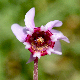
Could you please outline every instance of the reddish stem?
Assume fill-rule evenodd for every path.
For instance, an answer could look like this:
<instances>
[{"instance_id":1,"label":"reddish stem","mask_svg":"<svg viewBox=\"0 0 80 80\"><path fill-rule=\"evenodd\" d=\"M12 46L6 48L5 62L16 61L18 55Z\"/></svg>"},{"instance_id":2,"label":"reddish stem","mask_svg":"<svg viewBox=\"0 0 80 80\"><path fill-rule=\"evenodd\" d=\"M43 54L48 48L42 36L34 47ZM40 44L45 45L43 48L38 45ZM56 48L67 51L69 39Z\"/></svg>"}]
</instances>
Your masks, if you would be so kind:
<instances>
[{"instance_id":1,"label":"reddish stem","mask_svg":"<svg viewBox=\"0 0 80 80\"><path fill-rule=\"evenodd\" d=\"M36 59L34 61L34 69L33 76L33 80L38 80L38 57L36 57Z\"/></svg>"}]
</instances>

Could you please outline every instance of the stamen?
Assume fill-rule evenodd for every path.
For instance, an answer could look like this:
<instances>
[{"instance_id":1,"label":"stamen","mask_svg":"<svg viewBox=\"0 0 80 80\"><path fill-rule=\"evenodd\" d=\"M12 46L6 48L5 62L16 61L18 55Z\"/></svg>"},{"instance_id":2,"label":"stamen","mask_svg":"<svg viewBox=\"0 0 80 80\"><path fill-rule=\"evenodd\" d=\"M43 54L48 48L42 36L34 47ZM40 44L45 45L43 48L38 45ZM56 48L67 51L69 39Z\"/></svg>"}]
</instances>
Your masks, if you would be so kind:
<instances>
[{"instance_id":1,"label":"stamen","mask_svg":"<svg viewBox=\"0 0 80 80\"><path fill-rule=\"evenodd\" d=\"M45 40L41 37L40 36L37 40L37 42L42 44L44 41Z\"/></svg>"},{"instance_id":2,"label":"stamen","mask_svg":"<svg viewBox=\"0 0 80 80\"><path fill-rule=\"evenodd\" d=\"M52 48L54 47L55 42L51 40L53 39L52 35L53 35L49 30L45 31L42 31L40 27L36 28L34 28L34 31L31 36L30 32L29 34L28 34L25 42L29 42L31 46L28 50L34 55L35 58L36 56L39 57L39 55L42 54L40 55L43 56L49 54L51 54L51 49L49 52L49 47ZM35 53L39 53L41 54L39 54L35 54ZM43 29L43 26L42 27ZM27 49L27 46L26 47Z\"/></svg>"}]
</instances>

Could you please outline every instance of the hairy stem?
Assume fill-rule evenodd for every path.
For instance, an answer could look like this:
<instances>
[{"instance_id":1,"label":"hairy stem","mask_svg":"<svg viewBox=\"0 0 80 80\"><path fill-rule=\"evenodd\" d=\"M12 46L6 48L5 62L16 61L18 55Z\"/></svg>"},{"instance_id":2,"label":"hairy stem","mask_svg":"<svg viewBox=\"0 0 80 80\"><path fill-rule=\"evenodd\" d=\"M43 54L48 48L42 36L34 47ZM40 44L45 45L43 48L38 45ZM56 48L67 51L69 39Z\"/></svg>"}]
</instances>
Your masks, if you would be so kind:
<instances>
[{"instance_id":1,"label":"hairy stem","mask_svg":"<svg viewBox=\"0 0 80 80\"><path fill-rule=\"evenodd\" d=\"M33 76L33 80L38 80L38 57L36 57L36 59L34 61L34 69Z\"/></svg>"}]
</instances>

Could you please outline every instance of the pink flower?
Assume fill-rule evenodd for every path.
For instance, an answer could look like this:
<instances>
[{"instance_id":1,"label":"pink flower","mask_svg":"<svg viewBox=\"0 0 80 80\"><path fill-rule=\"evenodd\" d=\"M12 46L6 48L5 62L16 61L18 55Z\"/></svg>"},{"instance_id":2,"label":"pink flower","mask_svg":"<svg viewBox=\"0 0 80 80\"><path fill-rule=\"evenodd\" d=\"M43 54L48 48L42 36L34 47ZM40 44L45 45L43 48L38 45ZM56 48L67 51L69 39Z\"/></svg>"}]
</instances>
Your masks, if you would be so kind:
<instances>
[{"instance_id":1,"label":"pink flower","mask_svg":"<svg viewBox=\"0 0 80 80\"><path fill-rule=\"evenodd\" d=\"M52 29L54 27L60 27L62 24L62 22L58 20L51 21L49 22L44 26L43 25L40 27L35 27L34 19L35 13L35 8L31 8L26 14L25 17L25 21L24 19L25 23L26 26L25 27L21 27L21 26L17 24L13 24L11 27L12 31L18 40L24 44L26 49L28 49L31 53L29 61L26 63L30 63L30 62L35 60L37 56L39 59L40 57L48 54L51 55L51 53L57 54L61 55L62 53L61 49L61 45L59 41L61 39L69 43L69 41L67 37L63 35L60 31Z\"/></svg>"}]
</instances>

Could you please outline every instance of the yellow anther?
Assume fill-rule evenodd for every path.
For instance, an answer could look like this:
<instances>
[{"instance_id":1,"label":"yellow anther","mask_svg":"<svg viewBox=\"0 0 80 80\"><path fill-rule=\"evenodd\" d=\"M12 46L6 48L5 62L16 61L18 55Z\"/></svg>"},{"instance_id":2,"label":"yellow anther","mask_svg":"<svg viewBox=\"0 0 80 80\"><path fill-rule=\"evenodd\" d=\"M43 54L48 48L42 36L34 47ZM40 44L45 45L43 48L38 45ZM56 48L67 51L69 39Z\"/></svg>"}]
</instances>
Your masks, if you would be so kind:
<instances>
[{"instance_id":1,"label":"yellow anther","mask_svg":"<svg viewBox=\"0 0 80 80\"><path fill-rule=\"evenodd\" d=\"M45 40L41 37L40 36L37 40L38 43L43 43L44 41Z\"/></svg>"}]
</instances>

